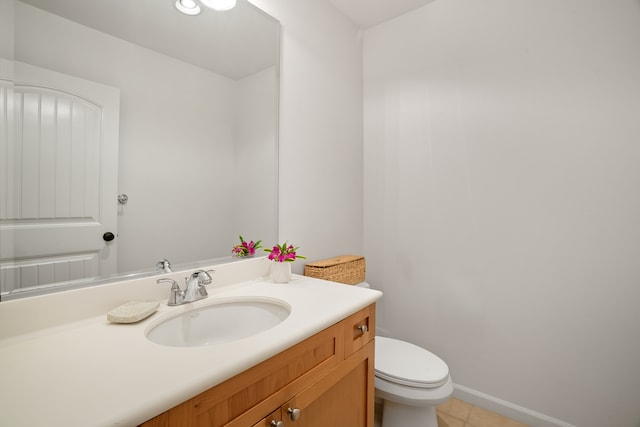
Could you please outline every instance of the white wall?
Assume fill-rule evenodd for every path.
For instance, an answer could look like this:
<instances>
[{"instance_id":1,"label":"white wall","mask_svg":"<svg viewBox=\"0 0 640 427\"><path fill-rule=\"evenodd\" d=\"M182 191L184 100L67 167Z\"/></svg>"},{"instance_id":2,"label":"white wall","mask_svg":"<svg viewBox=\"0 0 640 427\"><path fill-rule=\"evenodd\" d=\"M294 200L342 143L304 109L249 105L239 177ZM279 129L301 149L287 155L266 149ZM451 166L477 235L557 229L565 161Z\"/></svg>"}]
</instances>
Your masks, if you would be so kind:
<instances>
[{"instance_id":1,"label":"white wall","mask_svg":"<svg viewBox=\"0 0 640 427\"><path fill-rule=\"evenodd\" d=\"M14 19L14 3L10 0L0 0L0 57L9 60L13 60L13 35L14 27L13 23Z\"/></svg>"},{"instance_id":2,"label":"white wall","mask_svg":"<svg viewBox=\"0 0 640 427\"><path fill-rule=\"evenodd\" d=\"M386 293L379 306L380 325L389 333L427 347L448 362L455 383L580 427L640 426L638 391L640 384L640 145L640 3L636 0L484 0L442 0L367 31L364 38L365 220L364 245L370 283Z\"/></svg>"},{"instance_id":3,"label":"white wall","mask_svg":"<svg viewBox=\"0 0 640 427\"><path fill-rule=\"evenodd\" d=\"M311 261L348 253L362 254L362 199L363 195L362 168L362 90L361 47L356 28L328 2L320 0L289 1L265 0L251 0L254 4L281 21L282 26L279 160L279 233L281 241L287 240L301 247L300 252ZM305 262L296 262L293 267L294 272L301 272Z\"/></svg>"}]
</instances>

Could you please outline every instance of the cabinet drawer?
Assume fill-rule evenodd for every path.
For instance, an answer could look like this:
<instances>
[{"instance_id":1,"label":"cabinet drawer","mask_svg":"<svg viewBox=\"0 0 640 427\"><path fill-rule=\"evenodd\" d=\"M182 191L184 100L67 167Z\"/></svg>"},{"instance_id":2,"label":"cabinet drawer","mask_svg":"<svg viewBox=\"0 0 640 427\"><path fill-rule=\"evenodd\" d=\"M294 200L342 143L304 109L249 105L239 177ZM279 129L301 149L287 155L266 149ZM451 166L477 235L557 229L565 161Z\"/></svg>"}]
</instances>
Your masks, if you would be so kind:
<instances>
[{"instance_id":1,"label":"cabinet drawer","mask_svg":"<svg viewBox=\"0 0 640 427\"><path fill-rule=\"evenodd\" d=\"M278 425L278 423L284 424L281 407L276 410L263 419L254 425L253 427L273 427Z\"/></svg>"},{"instance_id":2,"label":"cabinet drawer","mask_svg":"<svg viewBox=\"0 0 640 427\"><path fill-rule=\"evenodd\" d=\"M361 348L375 337L375 303L355 313L347 318L343 323L345 330L343 334L345 341L344 345L345 349L344 357L346 358Z\"/></svg>"}]
</instances>

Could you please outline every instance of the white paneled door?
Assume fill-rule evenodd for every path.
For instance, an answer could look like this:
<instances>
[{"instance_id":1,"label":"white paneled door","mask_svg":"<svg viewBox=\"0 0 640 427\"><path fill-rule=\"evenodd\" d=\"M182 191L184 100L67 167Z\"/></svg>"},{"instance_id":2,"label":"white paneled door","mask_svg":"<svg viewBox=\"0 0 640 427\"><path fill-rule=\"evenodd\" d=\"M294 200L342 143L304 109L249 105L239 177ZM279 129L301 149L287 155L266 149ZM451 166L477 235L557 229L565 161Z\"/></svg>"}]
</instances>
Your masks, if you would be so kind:
<instances>
[{"instance_id":1,"label":"white paneled door","mask_svg":"<svg viewBox=\"0 0 640 427\"><path fill-rule=\"evenodd\" d=\"M13 71L13 83L2 85L3 120L6 131L0 139L0 283L2 293L25 288L115 273L117 269L117 238L105 241L105 233L117 234L117 168L119 113L119 89L16 62Z\"/></svg>"}]
</instances>

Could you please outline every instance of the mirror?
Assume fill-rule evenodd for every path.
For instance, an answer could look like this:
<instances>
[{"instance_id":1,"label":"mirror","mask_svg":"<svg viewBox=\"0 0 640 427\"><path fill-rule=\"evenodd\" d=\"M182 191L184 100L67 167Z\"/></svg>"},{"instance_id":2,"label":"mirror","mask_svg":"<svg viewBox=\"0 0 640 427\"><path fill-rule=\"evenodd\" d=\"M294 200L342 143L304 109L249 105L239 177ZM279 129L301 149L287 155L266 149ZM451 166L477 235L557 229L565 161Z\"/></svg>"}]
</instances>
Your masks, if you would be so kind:
<instances>
[{"instance_id":1,"label":"mirror","mask_svg":"<svg viewBox=\"0 0 640 427\"><path fill-rule=\"evenodd\" d=\"M230 260L232 246L238 243L238 236L271 244L277 241L277 160L279 69L279 22L244 0L229 12L203 8L197 16L184 15L174 8L175 0L0 0L0 77L2 100L0 110L0 293L3 300L138 275L154 274L159 259L168 259L176 267Z\"/></svg>"}]
</instances>

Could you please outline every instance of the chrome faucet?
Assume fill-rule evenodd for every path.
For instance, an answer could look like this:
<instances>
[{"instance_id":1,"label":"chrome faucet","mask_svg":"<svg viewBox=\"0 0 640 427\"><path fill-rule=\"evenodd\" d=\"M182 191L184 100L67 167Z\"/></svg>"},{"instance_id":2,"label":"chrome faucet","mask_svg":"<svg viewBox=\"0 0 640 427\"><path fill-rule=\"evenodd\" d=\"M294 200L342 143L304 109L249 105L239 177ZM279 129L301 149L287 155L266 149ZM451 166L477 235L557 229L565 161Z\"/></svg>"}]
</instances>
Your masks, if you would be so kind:
<instances>
[{"instance_id":1,"label":"chrome faucet","mask_svg":"<svg viewBox=\"0 0 640 427\"><path fill-rule=\"evenodd\" d=\"M209 273L203 270L196 270L189 278L185 278L186 284L186 288L185 293L184 302L191 302L196 301L200 299L206 298L208 295L205 285L211 284L212 279Z\"/></svg>"},{"instance_id":2,"label":"chrome faucet","mask_svg":"<svg viewBox=\"0 0 640 427\"><path fill-rule=\"evenodd\" d=\"M206 271L202 270L197 270L185 279L186 287L183 291L175 280L168 278L157 279L158 284L166 282L171 283L170 296L167 304L170 306L174 306L192 302L208 297L208 295L205 285L211 284L212 280L210 273L215 271L211 270Z\"/></svg>"}]
</instances>

